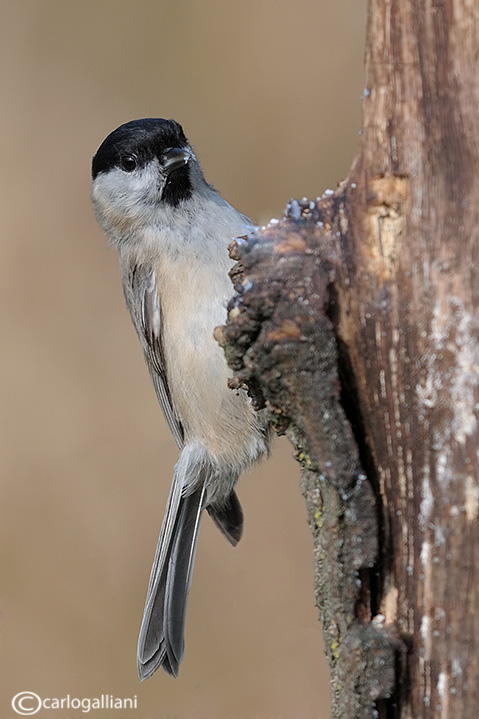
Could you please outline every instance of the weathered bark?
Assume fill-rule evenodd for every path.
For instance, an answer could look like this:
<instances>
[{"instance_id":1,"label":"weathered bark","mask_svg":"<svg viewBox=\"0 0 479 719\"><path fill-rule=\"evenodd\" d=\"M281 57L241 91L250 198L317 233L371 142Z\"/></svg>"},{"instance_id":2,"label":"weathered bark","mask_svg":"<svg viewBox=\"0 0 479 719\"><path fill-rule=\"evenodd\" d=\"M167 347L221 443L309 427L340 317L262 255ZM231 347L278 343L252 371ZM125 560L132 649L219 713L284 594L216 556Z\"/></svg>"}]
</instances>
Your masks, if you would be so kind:
<instances>
[{"instance_id":1,"label":"weathered bark","mask_svg":"<svg viewBox=\"0 0 479 719\"><path fill-rule=\"evenodd\" d=\"M333 717L425 717L475 719L479 710L479 484L478 480L479 342L478 302L479 109L479 2L470 0L370 0L368 21L363 126L359 149L346 181L313 204L292 202L283 220L236 244L233 250L239 262L227 326L218 335L236 375L233 384L246 384L258 405L266 403L279 430L288 431L303 467L303 487L315 541L316 593L332 671Z\"/></svg>"}]
</instances>

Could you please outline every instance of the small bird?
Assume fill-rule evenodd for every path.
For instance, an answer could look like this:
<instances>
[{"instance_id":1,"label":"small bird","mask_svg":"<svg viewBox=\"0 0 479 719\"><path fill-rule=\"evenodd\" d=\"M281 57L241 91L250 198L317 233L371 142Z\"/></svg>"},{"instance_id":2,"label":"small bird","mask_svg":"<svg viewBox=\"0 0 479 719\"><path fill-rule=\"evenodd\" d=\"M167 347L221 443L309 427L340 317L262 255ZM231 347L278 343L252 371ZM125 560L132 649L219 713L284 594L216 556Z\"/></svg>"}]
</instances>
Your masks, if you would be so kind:
<instances>
[{"instance_id":1,"label":"small bird","mask_svg":"<svg viewBox=\"0 0 479 719\"><path fill-rule=\"evenodd\" d=\"M263 410L256 413L245 391L231 391L226 384L231 374L222 351L213 337L214 327L225 323L227 302L233 291L228 273L232 265L227 249L232 240L252 230L252 222L234 209L205 179L198 161L179 124L173 120L147 118L132 121L118 127L103 141L92 161L92 201L97 220L118 253L125 300L138 335L156 393L171 432L180 450L150 576L137 653L138 671L141 681L152 675L159 666L175 677L184 653L185 616L201 516L204 508L229 542L234 546L242 536L243 513L234 488L241 473L268 453L272 434Z\"/></svg>"}]
</instances>

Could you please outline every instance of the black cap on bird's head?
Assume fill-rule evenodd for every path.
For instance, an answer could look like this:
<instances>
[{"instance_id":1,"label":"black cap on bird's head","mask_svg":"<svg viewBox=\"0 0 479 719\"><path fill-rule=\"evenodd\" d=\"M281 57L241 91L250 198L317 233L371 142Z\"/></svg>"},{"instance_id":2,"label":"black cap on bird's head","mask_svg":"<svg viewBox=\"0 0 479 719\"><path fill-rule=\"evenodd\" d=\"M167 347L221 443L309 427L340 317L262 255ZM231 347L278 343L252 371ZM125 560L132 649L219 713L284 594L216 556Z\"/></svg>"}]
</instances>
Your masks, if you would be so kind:
<instances>
[{"instance_id":1,"label":"black cap on bird's head","mask_svg":"<svg viewBox=\"0 0 479 719\"><path fill-rule=\"evenodd\" d=\"M92 159L92 179L116 167L127 173L132 173L143 168L155 158L159 161L161 171L167 178L162 194L162 199L168 204L175 206L181 201L191 196L192 187L188 164L194 156L181 125L172 119L148 118L131 121L120 126L107 136Z\"/></svg>"}]
</instances>

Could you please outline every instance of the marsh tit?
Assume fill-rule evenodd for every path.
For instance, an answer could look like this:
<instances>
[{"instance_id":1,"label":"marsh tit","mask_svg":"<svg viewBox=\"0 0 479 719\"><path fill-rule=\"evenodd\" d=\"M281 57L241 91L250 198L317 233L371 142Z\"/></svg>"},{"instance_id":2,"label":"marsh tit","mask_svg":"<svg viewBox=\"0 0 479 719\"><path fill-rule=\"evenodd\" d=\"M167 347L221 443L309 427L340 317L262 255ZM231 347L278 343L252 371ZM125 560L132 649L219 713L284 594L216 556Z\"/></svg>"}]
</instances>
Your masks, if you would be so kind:
<instances>
[{"instance_id":1,"label":"marsh tit","mask_svg":"<svg viewBox=\"0 0 479 719\"><path fill-rule=\"evenodd\" d=\"M226 321L226 306L233 289L228 274L232 265L227 248L233 239L252 230L252 222L226 202L205 179L194 152L177 121L161 119L141 119L124 124L112 132L100 146L92 161L92 201L97 219L119 256L122 282L127 305L140 340L153 385L172 434L180 450L153 563L138 644L138 671L141 680L146 679L160 666L176 677L183 656L185 615L201 516L204 508L231 545L236 545L242 535L243 515L234 487L241 473L268 452L271 435L264 414L255 412L245 391L233 391L226 386L230 373L223 352L213 337L214 328Z\"/></svg>"}]
</instances>

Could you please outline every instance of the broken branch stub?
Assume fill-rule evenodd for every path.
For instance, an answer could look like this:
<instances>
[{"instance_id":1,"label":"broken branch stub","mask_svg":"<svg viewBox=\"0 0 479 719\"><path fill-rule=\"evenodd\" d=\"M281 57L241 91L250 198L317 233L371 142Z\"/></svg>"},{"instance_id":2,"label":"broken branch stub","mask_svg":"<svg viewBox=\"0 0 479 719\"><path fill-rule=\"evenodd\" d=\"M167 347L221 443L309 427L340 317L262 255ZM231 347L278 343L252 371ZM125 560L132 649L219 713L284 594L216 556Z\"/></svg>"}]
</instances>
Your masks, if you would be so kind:
<instances>
[{"instance_id":1,"label":"broken branch stub","mask_svg":"<svg viewBox=\"0 0 479 719\"><path fill-rule=\"evenodd\" d=\"M287 433L296 449L296 456L303 469L302 488L306 501L314 542L315 564L315 593L326 642L326 650L332 671L333 711L335 717L369 717L375 698L389 696L394 684L397 643L385 628L371 622L370 576L376 562L378 537L376 497L361 466L357 444L342 402L342 390L338 367L338 347L332 320L335 246L327 227L320 220L321 210L295 202L289 205L289 217L231 245L231 256L238 261L231 274L236 294L229 303L227 325L216 329L216 336L234 373L229 386L246 388L258 409L266 407L277 433ZM356 676L351 659L351 645L357 660L355 665L361 676ZM349 695L347 714L341 710L346 691ZM375 665L374 656L382 658Z\"/></svg>"}]
</instances>

